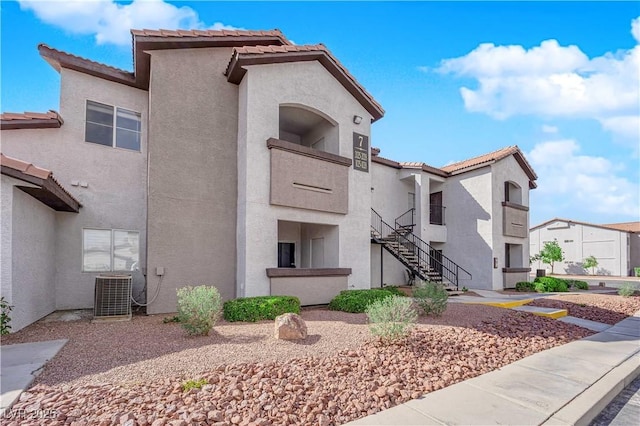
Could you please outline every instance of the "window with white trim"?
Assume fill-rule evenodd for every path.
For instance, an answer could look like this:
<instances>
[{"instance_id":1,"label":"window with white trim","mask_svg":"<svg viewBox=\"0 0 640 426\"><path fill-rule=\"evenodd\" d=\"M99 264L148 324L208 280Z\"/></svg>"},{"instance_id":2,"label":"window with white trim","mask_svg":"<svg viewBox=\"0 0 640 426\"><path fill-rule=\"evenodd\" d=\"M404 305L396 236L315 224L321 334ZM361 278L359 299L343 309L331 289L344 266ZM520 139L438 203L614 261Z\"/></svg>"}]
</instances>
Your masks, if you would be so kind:
<instances>
[{"instance_id":1,"label":"window with white trim","mask_svg":"<svg viewBox=\"0 0 640 426\"><path fill-rule=\"evenodd\" d=\"M139 232L135 231L104 229L91 229L85 228L83 231L83 249L82 272L101 272L132 271L138 269L139 255Z\"/></svg>"},{"instance_id":2,"label":"window with white trim","mask_svg":"<svg viewBox=\"0 0 640 426\"><path fill-rule=\"evenodd\" d=\"M85 141L102 145L109 146L137 151L140 151L141 127L141 114L137 112L92 101L87 100L86 108Z\"/></svg>"}]
</instances>

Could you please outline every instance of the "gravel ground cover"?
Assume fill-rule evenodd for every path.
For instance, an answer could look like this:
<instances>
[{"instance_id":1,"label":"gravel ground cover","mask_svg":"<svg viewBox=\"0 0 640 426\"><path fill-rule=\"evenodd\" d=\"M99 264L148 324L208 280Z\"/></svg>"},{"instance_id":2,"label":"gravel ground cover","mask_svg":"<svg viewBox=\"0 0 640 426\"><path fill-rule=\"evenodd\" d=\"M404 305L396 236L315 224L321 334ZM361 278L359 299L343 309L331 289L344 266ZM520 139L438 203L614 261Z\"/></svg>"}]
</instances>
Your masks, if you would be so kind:
<instances>
[{"instance_id":1,"label":"gravel ground cover","mask_svg":"<svg viewBox=\"0 0 640 426\"><path fill-rule=\"evenodd\" d=\"M624 297L613 294L559 294L540 299L536 299L529 305L568 310L568 315L580 318L599 322L612 325L632 315L640 309L640 296Z\"/></svg>"},{"instance_id":2,"label":"gravel ground cover","mask_svg":"<svg viewBox=\"0 0 640 426\"><path fill-rule=\"evenodd\" d=\"M309 330L309 337L299 343L278 341L272 338L273 322L250 324L222 323L207 337L186 337L179 324L162 324L162 317L137 317L128 323L91 324L87 321L68 323L38 323L2 340L3 344L67 337L71 340L46 368L33 387L22 395L14 410L50 410L54 418L24 421L19 424L134 425L185 425L189 424L244 425L296 424L337 425L371 414L458 382L496 369L534 353L593 334L586 329L534 315L487 306L452 304L441 318L422 318L410 337L401 345L383 346L369 337L365 315L308 309L302 313ZM183 392L184 381L206 379L207 383L202 388Z\"/></svg>"}]
</instances>

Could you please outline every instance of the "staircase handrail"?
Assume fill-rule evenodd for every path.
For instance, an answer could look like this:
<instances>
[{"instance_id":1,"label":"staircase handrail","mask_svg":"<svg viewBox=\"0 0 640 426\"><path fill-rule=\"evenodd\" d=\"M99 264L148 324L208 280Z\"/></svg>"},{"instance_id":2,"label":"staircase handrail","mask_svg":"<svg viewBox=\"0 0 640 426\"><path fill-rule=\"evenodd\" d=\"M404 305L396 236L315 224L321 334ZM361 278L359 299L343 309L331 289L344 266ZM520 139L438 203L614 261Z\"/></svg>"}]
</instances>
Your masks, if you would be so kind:
<instances>
[{"instance_id":1,"label":"staircase handrail","mask_svg":"<svg viewBox=\"0 0 640 426\"><path fill-rule=\"evenodd\" d=\"M400 228L407 229L407 227L411 227L412 230L415 225L415 208L412 208L407 211L395 219L395 225L396 229Z\"/></svg>"}]
</instances>

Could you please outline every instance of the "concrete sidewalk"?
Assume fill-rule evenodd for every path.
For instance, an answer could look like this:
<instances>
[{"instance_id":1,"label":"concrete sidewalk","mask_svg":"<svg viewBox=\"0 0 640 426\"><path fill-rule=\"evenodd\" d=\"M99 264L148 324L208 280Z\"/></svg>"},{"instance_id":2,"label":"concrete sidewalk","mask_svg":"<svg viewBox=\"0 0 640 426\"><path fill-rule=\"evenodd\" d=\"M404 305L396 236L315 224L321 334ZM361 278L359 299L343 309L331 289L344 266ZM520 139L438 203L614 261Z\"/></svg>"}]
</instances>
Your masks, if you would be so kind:
<instances>
[{"instance_id":1,"label":"concrete sidewalk","mask_svg":"<svg viewBox=\"0 0 640 426\"><path fill-rule=\"evenodd\" d=\"M0 417L15 402L23 391L27 389L33 380L39 373L46 362L53 358L66 343L67 339L56 340L32 343L26 343L0 346L0 393Z\"/></svg>"},{"instance_id":2,"label":"concrete sidewalk","mask_svg":"<svg viewBox=\"0 0 640 426\"><path fill-rule=\"evenodd\" d=\"M640 311L634 315L595 335L532 355L500 369L428 394L420 398L350 423L348 425L479 425L502 424L535 425L586 425L599 414L610 401L640 374Z\"/></svg>"}]
</instances>

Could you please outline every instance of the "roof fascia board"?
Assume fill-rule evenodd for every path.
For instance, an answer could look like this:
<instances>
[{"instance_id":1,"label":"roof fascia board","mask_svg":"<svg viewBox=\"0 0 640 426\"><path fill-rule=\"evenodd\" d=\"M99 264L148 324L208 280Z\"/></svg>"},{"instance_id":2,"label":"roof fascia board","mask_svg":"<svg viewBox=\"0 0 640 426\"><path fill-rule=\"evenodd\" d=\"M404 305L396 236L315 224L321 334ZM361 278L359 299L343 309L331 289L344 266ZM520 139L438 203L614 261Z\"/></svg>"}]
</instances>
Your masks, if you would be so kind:
<instances>
[{"instance_id":1,"label":"roof fascia board","mask_svg":"<svg viewBox=\"0 0 640 426\"><path fill-rule=\"evenodd\" d=\"M30 129L41 129L56 128L60 128L62 124L59 120L55 119L29 119L21 120L2 120L0 123L0 129L3 130Z\"/></svg>"},{"instance_id":2,"label":"roof fascia board","mask_svg":"<svg viewBox=\"0 0 640 426\"><path fill-rule=\"evenodd\" d=\"M44 179L29 175L13 168L5 166L0 166L0 173L33 185L38 188L53 195L61 203L53 205L45 203L57 211L68 211L78 213L81 206L81 204L61 188L59 184L50 177L48 179Z\"/></svg>"},{"instance_id":3,"label":"roof fascia board","mask_svg":"<svg viewBox=\"0 0 640 426\"><path fill-rule=\"evenodd\" d=\"M229 64L227 76L229 82L239 84L246 73L246 66L279 63L311 61L318 60L327 70L367 111L373 117L372 122L382 118L384 111L376 105L370 99L353 79L345 73L325 51L319 50L314 51L305 51L299 52L247 54L240 53L236 53Z\"/></svg>"}]
</instances>

